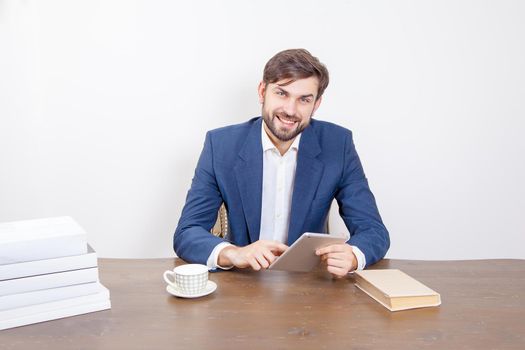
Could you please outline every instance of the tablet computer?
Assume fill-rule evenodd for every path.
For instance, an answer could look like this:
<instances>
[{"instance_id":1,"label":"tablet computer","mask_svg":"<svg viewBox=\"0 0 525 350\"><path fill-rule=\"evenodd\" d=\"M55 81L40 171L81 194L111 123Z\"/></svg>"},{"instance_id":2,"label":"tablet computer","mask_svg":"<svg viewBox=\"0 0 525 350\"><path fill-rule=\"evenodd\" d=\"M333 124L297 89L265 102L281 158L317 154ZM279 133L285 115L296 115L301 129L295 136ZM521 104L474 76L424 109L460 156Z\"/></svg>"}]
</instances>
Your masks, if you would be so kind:
<instances>
[{"instance_id":1,"label":"tablet computer","mask_svg":"<svg viewBox=\"0 0 525 350\"><path fill-rule=\"evenodd\" d=\"M320 257L315 254L315 251L320 248L330 245L344 243L348 240L348 237L331 235L320 233L313 233L307 232L302 235L280 256L269 266L269 269L276 270L280 270L306 272L311 270L318 265L320 261Z\"/></svg>"}]
</instances>

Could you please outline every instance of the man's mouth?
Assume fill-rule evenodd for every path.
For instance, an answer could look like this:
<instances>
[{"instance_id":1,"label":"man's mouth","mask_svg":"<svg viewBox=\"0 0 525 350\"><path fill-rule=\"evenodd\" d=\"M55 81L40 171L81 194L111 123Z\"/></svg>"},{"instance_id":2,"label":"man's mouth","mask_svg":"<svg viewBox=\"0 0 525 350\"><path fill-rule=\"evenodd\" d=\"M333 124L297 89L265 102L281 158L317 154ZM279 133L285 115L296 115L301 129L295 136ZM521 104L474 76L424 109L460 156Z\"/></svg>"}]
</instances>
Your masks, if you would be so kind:
<instances>
[{"instance_id":1,"label":"man's mouth","mask_svg":"<svg viewBox=\"0 0 525 350\"><path fill-rule=\"evenodd\" d=\"M278 115L276 115L276 117L281 123L282 124L288 128L290 128L296 125L299 122L296 120L284 118Z\"/></svg>"}]
</instances>

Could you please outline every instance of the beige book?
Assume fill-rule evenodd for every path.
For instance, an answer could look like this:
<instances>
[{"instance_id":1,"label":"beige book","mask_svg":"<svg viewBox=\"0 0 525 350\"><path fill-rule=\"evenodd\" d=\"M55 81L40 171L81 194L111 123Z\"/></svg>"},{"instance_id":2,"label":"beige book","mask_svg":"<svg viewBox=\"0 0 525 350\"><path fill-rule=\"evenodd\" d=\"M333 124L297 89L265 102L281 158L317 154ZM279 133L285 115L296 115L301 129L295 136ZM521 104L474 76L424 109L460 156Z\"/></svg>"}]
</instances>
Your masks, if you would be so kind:
<instances>
[{"instance_id":1,"label":"beige book","mask_svg":"<svg viewBox=\"0 0 525 350\"><path fill-rule=\"evenodd\" d=\"M398 269L385 269L381 270L370 270L356 271L354 274L357 288L359 288L391 311L396 311L424 307L437 306L441 304L441 299L438 293Z\"/></svg>"}]
</instances>

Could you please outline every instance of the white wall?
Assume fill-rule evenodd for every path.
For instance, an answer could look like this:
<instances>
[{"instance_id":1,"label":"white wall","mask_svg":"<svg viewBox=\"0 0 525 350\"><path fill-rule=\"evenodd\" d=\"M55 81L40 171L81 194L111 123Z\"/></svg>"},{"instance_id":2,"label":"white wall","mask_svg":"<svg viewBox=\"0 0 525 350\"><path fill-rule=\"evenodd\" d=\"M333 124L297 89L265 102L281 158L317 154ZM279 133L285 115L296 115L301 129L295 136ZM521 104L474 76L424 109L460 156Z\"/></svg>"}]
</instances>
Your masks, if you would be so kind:
<instances>
[{"instance_id":1,"label":"white wall","mask_svg":"<svg viewBox=\"0 0 525 350\"><path fill-rule=\"evenodd\" d=\"M244 121L260 113L255 90L265 61L284 48L305 47L323 60L331 71L331 83L316 117L341 124L354 131L356 145L393 242L388 257L420 259L525 258L525 221L523 214L525 199L525 121L525 3L521 1L228 1L70 1L0 0L0 222L58 215L71 215L89 231L89 239L102 257L172 257L172 237L207 129Z\"/></svg>"}]
</instances>

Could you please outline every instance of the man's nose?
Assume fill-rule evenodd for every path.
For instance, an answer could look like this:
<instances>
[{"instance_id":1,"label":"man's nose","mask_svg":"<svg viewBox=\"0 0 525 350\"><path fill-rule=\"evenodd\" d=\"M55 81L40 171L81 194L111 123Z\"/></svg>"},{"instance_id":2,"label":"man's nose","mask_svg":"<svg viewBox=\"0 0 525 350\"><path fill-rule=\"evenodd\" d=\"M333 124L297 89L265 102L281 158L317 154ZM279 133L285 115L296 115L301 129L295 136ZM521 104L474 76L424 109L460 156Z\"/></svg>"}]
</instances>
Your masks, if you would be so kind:
<instances>
[{"instance_id":1,"label":"man's nose","mask_svg":"<svg viewBox=\"0 0 525 350\"><path fill-rule=\"evenodd\" d=\"M295 116L297 110L296 101L295 101L291 98L287 100L283 108L285 113L290 116Z\"/></svg>"}]
</instances>

